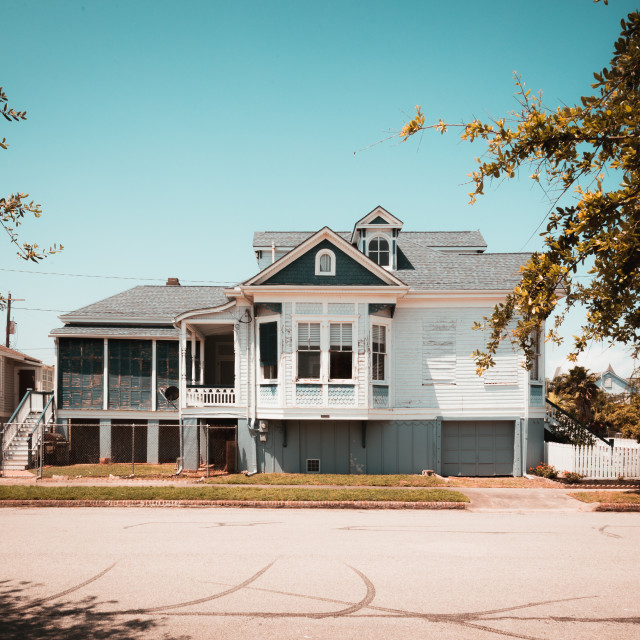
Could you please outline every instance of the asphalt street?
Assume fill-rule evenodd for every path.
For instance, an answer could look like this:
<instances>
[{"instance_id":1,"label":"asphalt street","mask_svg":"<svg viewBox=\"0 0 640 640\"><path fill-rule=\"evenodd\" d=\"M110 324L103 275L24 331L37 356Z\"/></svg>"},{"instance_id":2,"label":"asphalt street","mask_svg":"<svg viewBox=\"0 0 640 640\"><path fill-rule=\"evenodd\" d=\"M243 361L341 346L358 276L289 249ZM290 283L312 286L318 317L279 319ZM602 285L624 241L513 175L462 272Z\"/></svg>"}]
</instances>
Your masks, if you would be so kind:
<instances>
[{"instance_id":1,"label":"asphalt street","mask_svg":"<svg viewBox=\"0 0 640 640\"><path fill-rule=\"evenodd\" d=\"M348 638L529 639L640 639L639 563L640 513L604 513L551 510L531 512L463 511L105 508L5 508L0 513L0 639L27 638L110 638L243 638Z\"/></svg>"}]
</instances>

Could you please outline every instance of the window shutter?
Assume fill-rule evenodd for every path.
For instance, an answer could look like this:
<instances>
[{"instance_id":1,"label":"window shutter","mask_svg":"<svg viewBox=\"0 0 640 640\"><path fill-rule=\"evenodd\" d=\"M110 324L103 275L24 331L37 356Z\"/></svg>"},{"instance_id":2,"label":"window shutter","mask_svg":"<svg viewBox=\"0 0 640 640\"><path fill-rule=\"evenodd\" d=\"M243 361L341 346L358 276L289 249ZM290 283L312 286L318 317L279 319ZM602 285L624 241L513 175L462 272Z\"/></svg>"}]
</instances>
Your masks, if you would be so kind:
<instances>
[{"instance_id":1,"label":"window shutter","mask_svg":"<svg viewBox=\"0 0 640 640\"><path fill-rule=\"evenodd\" d=\"M443 383L456 384L456 326L454 321L423 321L423 384Z\"/></svg>"},{"instance_id":2,"label":"window shutter","mask_svg":"<svg viewBox=\"0 0 640 640\"><path fill-rule=\"evenodd\" d=\"M271 366L277 364L277 322L260 323L260 364L263 366Z\"/></svg>"}]
</instances>

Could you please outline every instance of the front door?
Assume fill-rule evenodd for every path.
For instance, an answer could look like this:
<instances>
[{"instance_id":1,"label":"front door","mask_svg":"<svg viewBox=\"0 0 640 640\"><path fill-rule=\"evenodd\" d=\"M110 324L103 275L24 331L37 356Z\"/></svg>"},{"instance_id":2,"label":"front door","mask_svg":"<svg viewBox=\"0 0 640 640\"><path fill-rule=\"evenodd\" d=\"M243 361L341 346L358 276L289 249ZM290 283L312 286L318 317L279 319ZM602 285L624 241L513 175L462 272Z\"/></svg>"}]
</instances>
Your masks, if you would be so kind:
<instances>
[{"instance_id":1,"label":"front door","mask_svg":"<svg viewBox=\"0 0 640 640\"><path fill-rule=\"evenodd\" d=\"M22 369L18 371L18 394L19 392L18 402L20 402L26 393L28 389L35 389L35 370L30 370Z\"/></svg>"}]
</instances>

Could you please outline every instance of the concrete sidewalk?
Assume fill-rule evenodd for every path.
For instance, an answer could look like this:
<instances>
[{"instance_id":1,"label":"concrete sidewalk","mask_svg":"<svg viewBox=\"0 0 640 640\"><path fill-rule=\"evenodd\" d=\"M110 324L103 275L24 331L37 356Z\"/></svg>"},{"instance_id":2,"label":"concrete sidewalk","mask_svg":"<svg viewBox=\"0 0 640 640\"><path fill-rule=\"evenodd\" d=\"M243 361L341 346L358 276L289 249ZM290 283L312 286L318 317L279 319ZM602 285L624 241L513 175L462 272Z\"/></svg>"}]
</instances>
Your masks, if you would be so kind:
<instances>
[{"instance_id":1,"label":"concrete sidewalk","mask_svg":"<svg viewBox=\"0 0 640 640\"><path fill-rule=\"evenodd\" d=\"M466 509L475 512L505 512L514 513L594 511L596 503L584 503L570 497L571 489L564 490L550 489L508 489L462 488L458 489L470 498L471 502Z\"/></svg>"}]
</instances>

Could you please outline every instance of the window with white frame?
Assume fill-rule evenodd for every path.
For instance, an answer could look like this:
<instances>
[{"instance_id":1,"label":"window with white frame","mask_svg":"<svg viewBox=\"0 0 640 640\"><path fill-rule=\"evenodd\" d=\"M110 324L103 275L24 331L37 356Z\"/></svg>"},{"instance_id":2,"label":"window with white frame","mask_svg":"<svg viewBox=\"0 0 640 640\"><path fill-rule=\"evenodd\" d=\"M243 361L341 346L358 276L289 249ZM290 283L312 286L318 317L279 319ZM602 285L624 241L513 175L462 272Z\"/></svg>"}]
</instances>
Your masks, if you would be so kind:
<instances>
[{"instance_id":1,"label":"window with white frame","mask_svg":"<svg viewBox=\"0 0 640 640\"><path fill-rule=\"evenodd\" d=\"M321 334L319 322L302 322L297 324L297 377L300 379L319 379L321 367Z\"/></svg>"},{"instance_id":2,"label":"window with white frame","mask_svg":"<svg viewBox=\"0 0 640 640\"><path fill-rule=\"evenodd\" d=\"M533 349L533 356L532 365L529 374L530 381L539 381L541 372L540 370L541 358L541 336L539 331L536 331L531 334L531 345Z\"/></svg>"},{"instance_id":3,"label":"window with white frame","mask_svg":"<svg viewBox=\"0 0 640 640\"><path fill-rule=\"evenodd\" d=\"M368 256L375 262L382 267L386 267L390 266L390 252L389 241L385 238L381 236L376 236L369 241L368 248Z\"/></svg>"},{"instance_id":4,"label":"window with white frame","mask_svg":"<svg viewBox=\"0 0 640 640\"><path fill-rule=\"evenodd\" d=\"M270 321L259 323L259 343L261 376L262 380L276 380L278 377L278 321Z\"/></svg>"},{"instance_id":5,"label":"window with white frame","mask_svg":"<svg viewBox=\"0 0 640 640\"><path fill-rule=\"evenodd\" d=\"M352 343L353 325L350 323L330 323L329 328L329 335L330 339L329 350L329 378L332 380L351 380L353 377L353 347Z\"/></svg>"},{"instance_id":6,"label":"window with white frame","mask_svg":"<svg viewBox=\"0 0 640 640\"><path fill-rule=\"evenodd\" d=\"M387 327L384 325L377 325L375 323L372 327L371 339L372 349L372 381L386 381L386 375L387 365L386 361L387 353Z\"/></svg>"},{"instance_id":7,"label":"window with white frame","mask_svg":"<svg viewBox=\"0 0 640 640\"><path fill-rule=\"evenodd\" d=\"M335 276L336 270L336 261L334 252L328 249L322 249L316 254L315 267L315 275L326 276Z\"/></svg>"}]
</instances>

